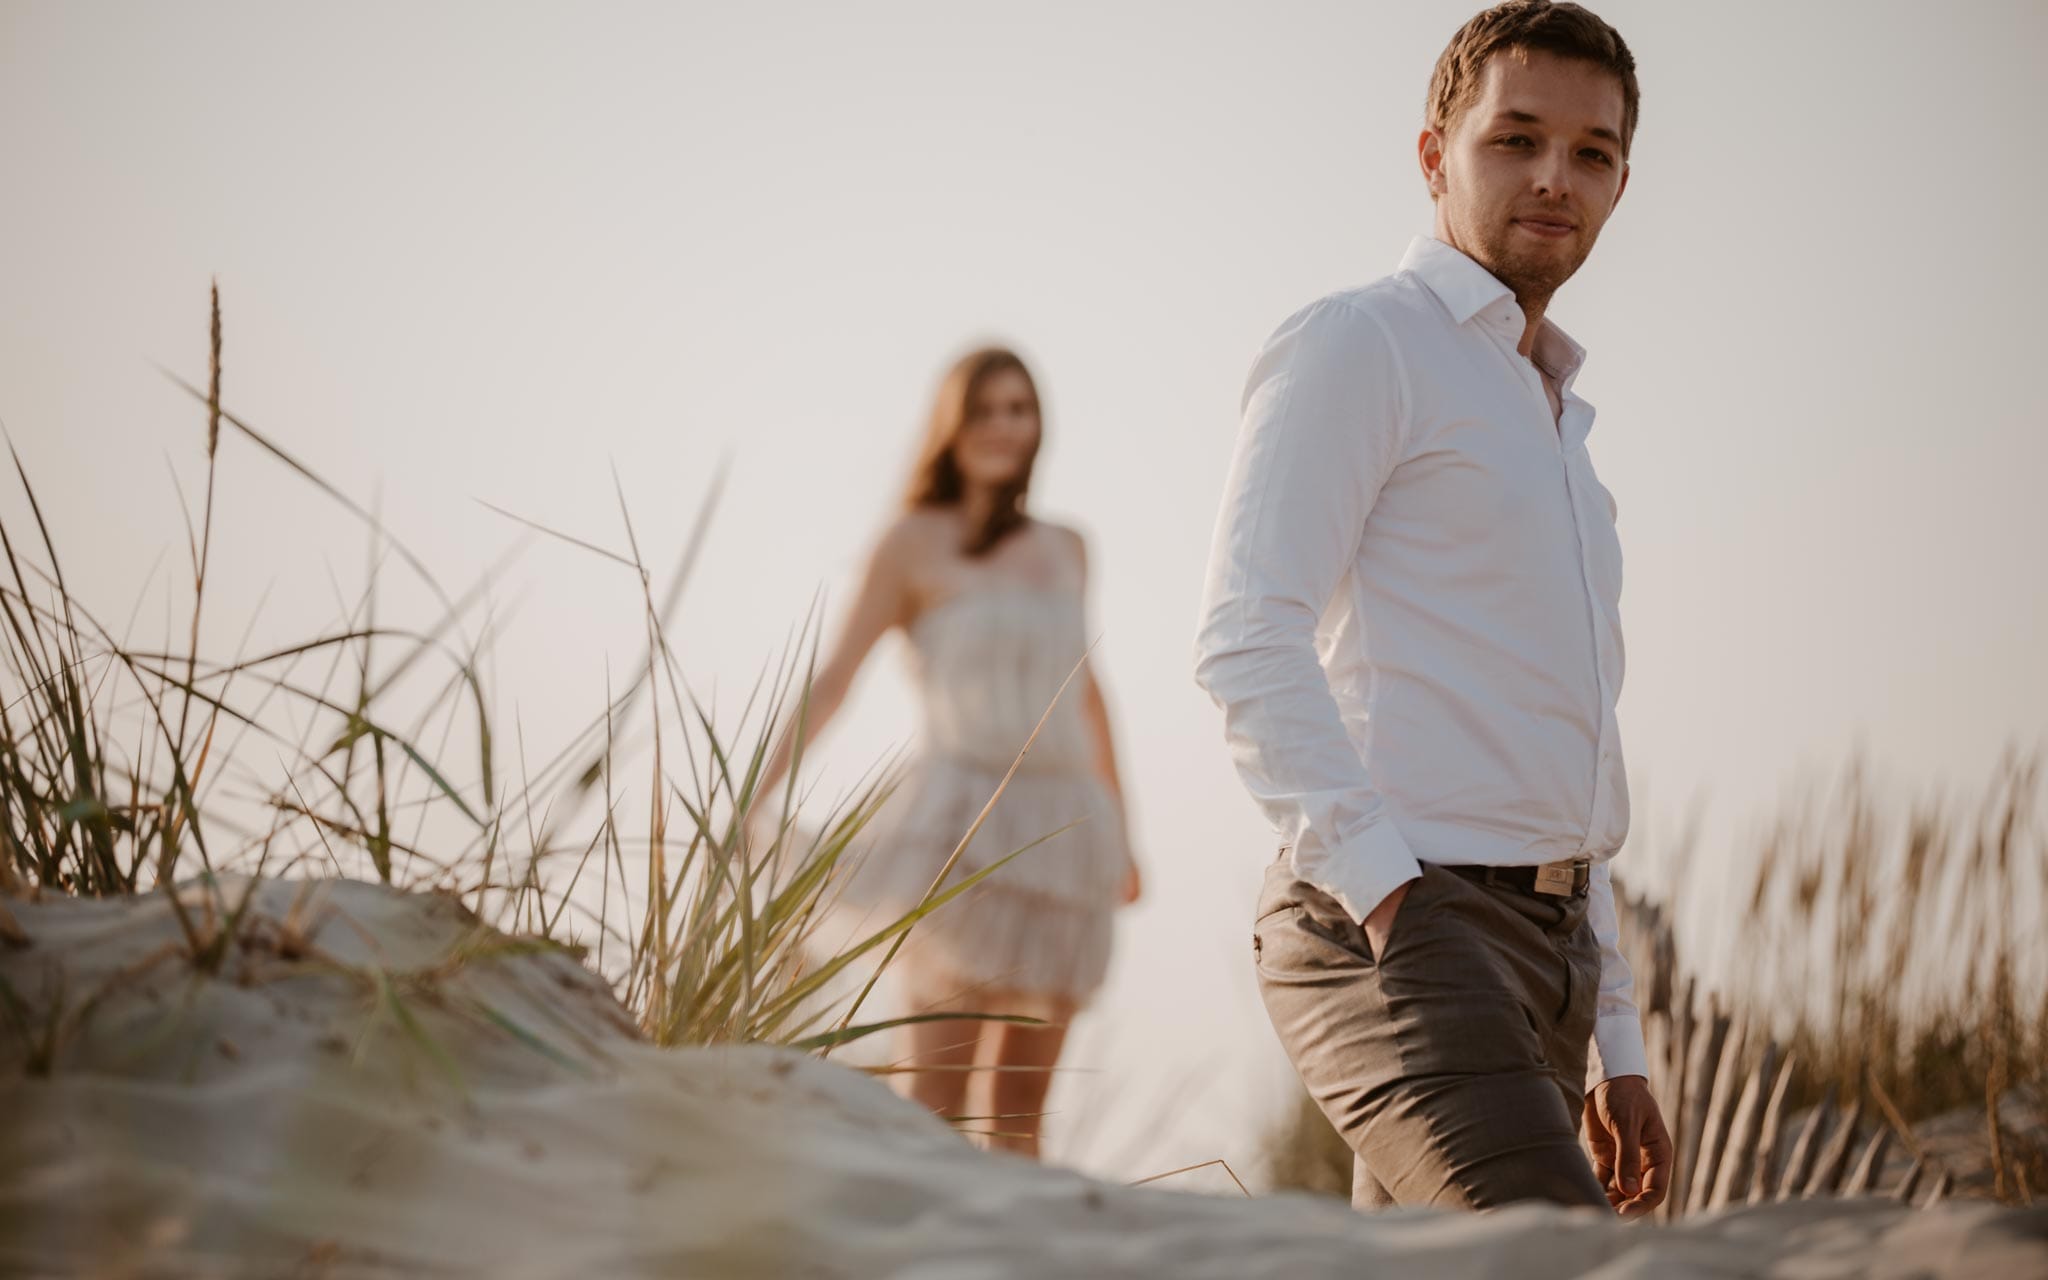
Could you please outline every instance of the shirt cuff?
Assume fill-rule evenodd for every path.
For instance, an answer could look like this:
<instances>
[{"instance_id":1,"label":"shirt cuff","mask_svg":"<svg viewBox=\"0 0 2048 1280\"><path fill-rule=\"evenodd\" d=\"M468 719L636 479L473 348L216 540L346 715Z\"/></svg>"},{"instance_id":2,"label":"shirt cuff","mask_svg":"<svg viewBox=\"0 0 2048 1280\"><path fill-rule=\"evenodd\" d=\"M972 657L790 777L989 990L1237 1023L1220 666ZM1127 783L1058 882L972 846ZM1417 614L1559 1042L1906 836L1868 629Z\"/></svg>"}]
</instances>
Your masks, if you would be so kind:
<instances>
[{"instance_id":1,"label":"shirt cuff","mask_svg":"<svg viewBox=\"0 0 2048 1280\"><path fill-rule=\"evenodd\" d=\"M1631 1011L1599 1017L1596 1021L1591 1048L1587 1089L1607 1080L1624 1076L1648 1076L1648 1060L1639 1013Z\"/></svg>"},{"instance_id":2,"label":"shirt cuff","mask_svg":"<svg viewBox=\"0 0 2048 1280\"><path fill-rule=\"evenodd\" d=\"M1297 876L1332 896L1359 924L1396 889L1423 874L1420 863L1392 822L1383 820L1364 829L1341 845L1321 854L1304 857L1298 844L1292 859Z\"/></svg>"}]
</instances>

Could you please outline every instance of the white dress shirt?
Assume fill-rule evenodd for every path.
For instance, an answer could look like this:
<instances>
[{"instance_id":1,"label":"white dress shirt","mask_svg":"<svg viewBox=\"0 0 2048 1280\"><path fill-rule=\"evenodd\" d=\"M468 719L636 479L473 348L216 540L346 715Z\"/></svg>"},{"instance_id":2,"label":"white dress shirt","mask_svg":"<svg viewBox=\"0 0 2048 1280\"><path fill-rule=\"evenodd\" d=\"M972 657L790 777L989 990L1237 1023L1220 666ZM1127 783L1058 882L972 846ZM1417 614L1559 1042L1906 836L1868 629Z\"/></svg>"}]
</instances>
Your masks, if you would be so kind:
<instances>
[{"instance_id":1,"label":"white dress shirt","mask_svg":"<svg viewBox=\"0 0 2048 1280\"><path fill-rule=\"evenodd\" d=\"M1416 239L1395 275L1318 300L1283 323L1254 362L1212 552L1197 646L1197 679L1225 711L1227 737L1239 772L1289 848L1293 869L1360 919L1420 870L1420 862L1506 866L1592 859L1589 916L1601 948L1602 969L1589 1083L1648 1071L1630 968L1620 954L1609 865L1628 828L1627 792L1615 714L1624 661L1618 606L1623 571L1612 497L1596 478L1585 444L1595 411L1571 390L1585 351L1546 319L1528 360L1517 351L1526 320L1510 289L1468 256L1434 239ZM1555 380L1563 412L1554 418L1538 365Z\"/></svg>"}]
</instances>

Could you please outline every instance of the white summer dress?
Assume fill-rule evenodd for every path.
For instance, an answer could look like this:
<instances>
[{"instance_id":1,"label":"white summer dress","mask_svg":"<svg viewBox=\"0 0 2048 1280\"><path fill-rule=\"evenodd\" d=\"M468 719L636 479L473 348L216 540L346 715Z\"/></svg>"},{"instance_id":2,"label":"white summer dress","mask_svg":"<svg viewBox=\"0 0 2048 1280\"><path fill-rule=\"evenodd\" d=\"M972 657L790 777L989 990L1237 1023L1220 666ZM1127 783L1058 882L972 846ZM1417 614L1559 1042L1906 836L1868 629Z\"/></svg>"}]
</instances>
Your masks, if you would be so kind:
<instances>
[{"instance_id":1,"label":"white summer dress","mask_svg":"<svg viewBox=\"0 0 2048 1280\"><path fill-rule=\"evenodd\" d=\"M1085 1003L1102 984L1111 950L1112 918L1130 860L1120 806L1095 772L1079 677L1062 693L1020 768L946 881L950 886L1028 845L1033 846L981 883L920 921L898 959L915 994L932 999L989 992L1046 994ZM922 699L920 749L874 822L874 838L844 888L842 901L894 916L917 905L996 789L1088 645L1081 587L983 583L923 612L908 629L911 672Z\"/></svg>"}]
</instances>

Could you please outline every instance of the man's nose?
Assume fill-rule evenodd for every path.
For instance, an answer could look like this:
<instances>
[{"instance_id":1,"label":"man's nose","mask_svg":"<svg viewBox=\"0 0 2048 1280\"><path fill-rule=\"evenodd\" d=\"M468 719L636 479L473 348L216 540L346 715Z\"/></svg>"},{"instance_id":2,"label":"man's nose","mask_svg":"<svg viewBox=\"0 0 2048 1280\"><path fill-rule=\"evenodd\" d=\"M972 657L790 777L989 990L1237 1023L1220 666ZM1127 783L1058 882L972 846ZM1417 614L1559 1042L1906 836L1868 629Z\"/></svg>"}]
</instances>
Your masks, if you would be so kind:
<instances>
[{"instance_id":1,"label":"man's nose","mask_svg":"<svg viewBox=\"0 0 2048 1280\"><path fill-rule=\"evenodd\" d=\"M1571 179L1570 156L1568 148L1554 148L1545 152L1541 163L1537 166L1534 177L1535 193L1554 199L1568 197L1571 193Z\"/></svg>"}]
</instances>

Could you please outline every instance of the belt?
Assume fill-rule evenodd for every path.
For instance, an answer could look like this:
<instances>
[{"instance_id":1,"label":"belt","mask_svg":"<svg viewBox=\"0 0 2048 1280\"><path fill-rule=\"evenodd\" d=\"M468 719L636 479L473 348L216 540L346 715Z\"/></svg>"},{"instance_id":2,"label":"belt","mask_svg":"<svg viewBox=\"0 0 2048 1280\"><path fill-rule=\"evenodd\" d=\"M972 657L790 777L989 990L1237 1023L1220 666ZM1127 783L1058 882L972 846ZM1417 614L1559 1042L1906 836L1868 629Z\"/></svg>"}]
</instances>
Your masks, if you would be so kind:
<instances>
[{"instance_id":1,"label":"belt","mask_svg":"<svg viewBox=\"0 0 2048 1280\"><path fill-rule=\"evenodd\" d=\"M1590 882L1591 861L1583 859L1559 861L1535 866L1516 866L1451 865L1444 868L1480 883L1510 887L1526 894L1556 897L1578 897L1586 892Z\"/></svg>"}]
</instances>

